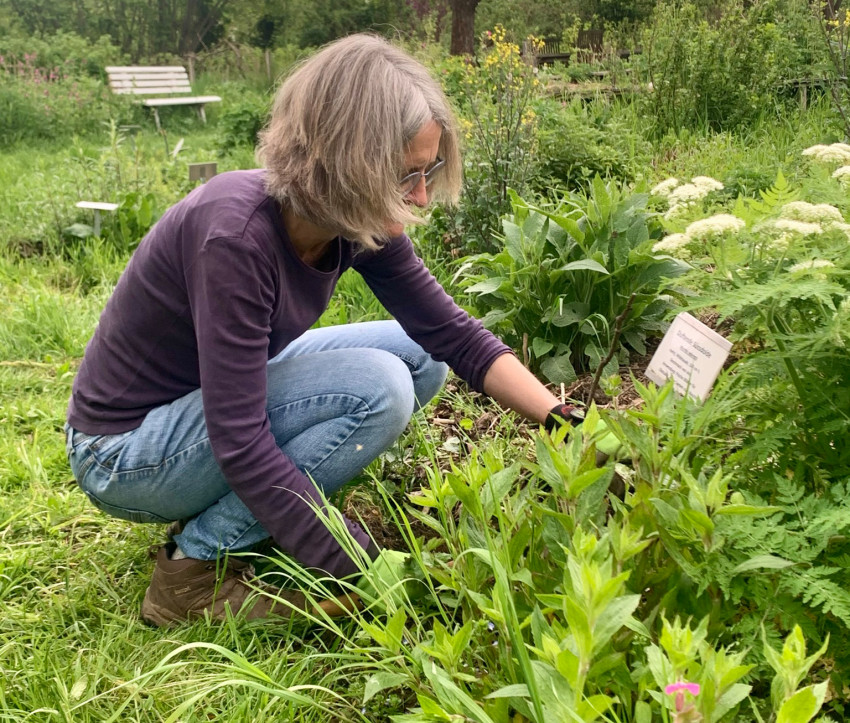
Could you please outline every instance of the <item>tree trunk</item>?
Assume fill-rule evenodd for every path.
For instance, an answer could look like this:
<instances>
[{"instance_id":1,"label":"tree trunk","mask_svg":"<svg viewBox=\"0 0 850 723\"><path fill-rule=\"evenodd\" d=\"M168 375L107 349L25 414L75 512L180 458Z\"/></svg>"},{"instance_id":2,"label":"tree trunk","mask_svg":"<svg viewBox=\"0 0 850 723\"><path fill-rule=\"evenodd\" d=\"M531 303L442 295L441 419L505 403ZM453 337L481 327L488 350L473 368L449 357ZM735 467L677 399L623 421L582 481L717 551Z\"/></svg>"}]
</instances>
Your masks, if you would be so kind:
<instances>
[{"instance_id":1,"label":"tree trunk","mask_svg":"<svg viewBox=\"0 0 850 723\"><path fill-rule=\"evenodd\" d=\"M475 50L475 41L474 26L475 12L480 0L451 0L452 18L452 28L450 50L451 55L473 55Z\"/></svg>"}]
</instances>

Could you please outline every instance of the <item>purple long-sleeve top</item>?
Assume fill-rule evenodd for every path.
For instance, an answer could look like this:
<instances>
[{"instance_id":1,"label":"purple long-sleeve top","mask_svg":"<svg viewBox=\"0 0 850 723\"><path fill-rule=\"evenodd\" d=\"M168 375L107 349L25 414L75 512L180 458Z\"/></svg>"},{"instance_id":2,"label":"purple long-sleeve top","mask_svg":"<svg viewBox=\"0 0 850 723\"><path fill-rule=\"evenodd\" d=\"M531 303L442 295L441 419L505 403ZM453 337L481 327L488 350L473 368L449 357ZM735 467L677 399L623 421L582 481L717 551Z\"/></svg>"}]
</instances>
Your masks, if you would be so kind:
<instances>
[{"instance_id":1,"label":"purple long-sleeve top","mask_svg":"<svg viewBox=\"0 0 850 723\"><path fill-rule=\"evenodd\" d=\"M68 413L69 425L86 434L115 434L139 428L147 413L200 387L211 449L229 485L279 545L305 565L342 577L357 569L306 500L322 507L315 486L276 445L266 410L267 361L311 327L326 308L342 272L353 267L409 335L437 360L446 362L462 378L479 391L491 362L509 349L454 303L418 258L407 236L396 237L376 252L360 252L346 239L336 239L336 262L331 270L319 270L304 263L296 254L283 225L280 207L266 192L262 170L223 173L204 184L166 212L135 251L104 310L74 382ZM347 528L365 550L371 544L361 527L346 519Z\"/></svg>"}]
</instances>

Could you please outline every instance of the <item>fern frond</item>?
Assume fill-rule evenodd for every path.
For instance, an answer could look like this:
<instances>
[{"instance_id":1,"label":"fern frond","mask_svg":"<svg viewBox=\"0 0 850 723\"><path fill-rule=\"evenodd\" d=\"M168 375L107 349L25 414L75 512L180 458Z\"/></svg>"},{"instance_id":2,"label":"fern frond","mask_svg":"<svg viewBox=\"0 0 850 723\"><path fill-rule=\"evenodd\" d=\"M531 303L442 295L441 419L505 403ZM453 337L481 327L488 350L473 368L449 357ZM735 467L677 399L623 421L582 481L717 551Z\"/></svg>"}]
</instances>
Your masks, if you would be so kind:
<instances>
[{"instance_id":1,"label":"fern frond","mask_svg":"<svg viewBox=\"0 0 850 723\"><path fill-rule=\"evenodd\" d=\"M808 606L832 615L843 623L846 627L850 628L850 593L828 577L838 572L838 568L817 567L810 570L797 571L792 574L784 575L783 585L788 591Z\"/></svg>"},{"instance_id":2,"label":"fern frond","mask_svg":"<svg viewBox=\"0 0 850 723\"><path fill-rule=\"evenodd\" d=\"M751 199L747 199L750 207L754 211L766 215L770 215L787 203L800 199L800 191L790 186L784 175L780 170L772 187L768 189L759 191L762 200Z\"/></svg>"}]
</instances>

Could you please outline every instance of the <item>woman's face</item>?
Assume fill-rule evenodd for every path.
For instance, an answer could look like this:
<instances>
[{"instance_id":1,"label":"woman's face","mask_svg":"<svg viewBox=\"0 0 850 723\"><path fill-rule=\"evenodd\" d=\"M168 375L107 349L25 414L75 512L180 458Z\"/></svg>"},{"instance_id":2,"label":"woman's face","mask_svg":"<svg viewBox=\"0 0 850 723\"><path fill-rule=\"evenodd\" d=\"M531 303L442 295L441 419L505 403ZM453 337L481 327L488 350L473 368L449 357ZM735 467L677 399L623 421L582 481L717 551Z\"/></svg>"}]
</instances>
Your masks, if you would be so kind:
<instances>
[{"instance_id":1,"label":"woman's face","mask_svg":"<svg viewBox=\"0 0 850 723\"><path fill-rule=\"evenodd\" d=\"M437 158L441 134L441 128L435 121L429 121L411 141L405 154L405 166L401 173L400 178L417 171L422 171L429 167ZM408 192L404 199L406 203L419 207L427 206L427 190L424 178L420 178L418 184ZM395 237L403 233L405 227L400 223L394 223L387 227L390 237Z\"/></svg>"}]
</instances>

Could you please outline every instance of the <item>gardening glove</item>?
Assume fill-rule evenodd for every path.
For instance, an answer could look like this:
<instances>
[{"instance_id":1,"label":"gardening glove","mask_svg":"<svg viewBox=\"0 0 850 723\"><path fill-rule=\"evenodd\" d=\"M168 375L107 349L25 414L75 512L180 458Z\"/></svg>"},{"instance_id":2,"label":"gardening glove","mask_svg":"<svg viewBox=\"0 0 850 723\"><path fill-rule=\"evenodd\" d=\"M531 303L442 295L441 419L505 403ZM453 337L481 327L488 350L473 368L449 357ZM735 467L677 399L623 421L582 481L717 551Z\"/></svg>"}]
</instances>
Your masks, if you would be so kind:
<instances>
[{"instance_id":1,"label":"gardening glove","mask_svg":"<svg viewBox=\"0 0 850 723\"><path fill-rule=\"evenodd\" d=\"M391 599L396 607L401 607L407 598L413 599L420 591L422 587L416 577L410 554L395 550L383 549L372 562L360 579L358 586L366 596L373 596L385 605Z\"/></svg>"},{"instance_id":2,"label":"gardening glove","mask_svg":"<svg viewBox=\"0 0 850 723\"><path fill-rule=\"evenodd\" d=\"M573 405L563 404L559 404L552 408L549 412L544 422L544 427L548 432L552 432L562 423L567 422L574 426L580 425L584 420L584 415L583 411Z\"/></svg>"},{"instance_id":3,"label":"gardening glove","mask_svg":"<svg viewBox=\"0 0 850 723\"><path fill-rule=\"evenodd\" d=\"M574 406L566 404L558 404L550 410L544 423L545 429L550 432L557 428L558 424L568 423L575 427L580 425L584 422L585 416L584 411ZM597 453L602 453L605 457L597 461L602 464L610 457L615 457L620 450L622 445L619 440L608 428L604 420L600 419L594 431L594 435L601 435L596 442Z\"/></svg>"}]
</instances>

